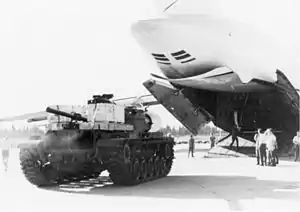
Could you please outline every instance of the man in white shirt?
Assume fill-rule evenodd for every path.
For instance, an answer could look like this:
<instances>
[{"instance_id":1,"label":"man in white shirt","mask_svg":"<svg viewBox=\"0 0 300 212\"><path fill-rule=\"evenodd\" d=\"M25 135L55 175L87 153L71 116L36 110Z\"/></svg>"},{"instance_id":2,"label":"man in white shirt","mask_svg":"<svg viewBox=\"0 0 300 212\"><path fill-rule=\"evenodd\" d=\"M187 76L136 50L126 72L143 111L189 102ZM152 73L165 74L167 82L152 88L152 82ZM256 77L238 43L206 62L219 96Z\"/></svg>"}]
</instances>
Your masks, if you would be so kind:
<instances>
[{"instance_id":1,"label":"man in white shirt","mask_svg":"<svg viewBox=\"0 0 300 212\"><path fill-rule=\"evenodd\" d=\"M262 136L261 129L259 128L254 136L254 139L256 143L256 151L257 165L261 164L260 163L260 148L259 150L260 145L260 141Z\"/></svg>"},{"instance_id":2,"label":"man in white shirt","mask_svg":"<svg viewBox=\"0 0 300 212\"><path fill-rule=\"evenodd\" d=\"M267 154L267 159L268 165L272 166L276 166L277 163L278 165L278 158L276 154L276 150L278 149L277 140L276 136L274 134L270 128L266 130L265 134L265 138Z\"/></svg>"},{"instance_id":3,"label":"man in white shirt","mask_svg":"<svg viewBox=\"0 0 300 212\"><path fill-rule=\"evenodd\" d=\"M261 133L258 140L259 156L261 163L260 165L262 166L266 166L267 164L267 153L266 155L267 150L265 138L265 133Z\"/></svg>"},{"instance_id":4,"label":"man in white shirt","mask_svg":"<svg viewBox=\"0 0 300 212\"><path fill-rule=\"evenodd\" d=\"M297 161L299 157L300 145L300 132L298 131L296 135L295 137L294 135L293 141L295 148L295 160L293 161Z\"/></svg>"}]
</instances>

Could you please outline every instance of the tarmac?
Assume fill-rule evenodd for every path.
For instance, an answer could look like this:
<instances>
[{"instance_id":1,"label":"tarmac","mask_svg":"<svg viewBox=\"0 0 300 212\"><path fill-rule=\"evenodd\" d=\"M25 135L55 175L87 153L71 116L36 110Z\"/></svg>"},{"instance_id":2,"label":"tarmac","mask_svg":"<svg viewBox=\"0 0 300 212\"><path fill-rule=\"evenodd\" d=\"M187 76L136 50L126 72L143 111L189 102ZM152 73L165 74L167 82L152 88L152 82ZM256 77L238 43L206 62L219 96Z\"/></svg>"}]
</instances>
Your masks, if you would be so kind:
<instances>
[{"instance_id":1,"label":"tarmac","mask_svg":"<svg viewBox=\"0 0 300 212\"><path fill-rule=\"evenodd\" d=\"M35 212L70 211L77 212L97 210L110 211L128 211L132 212L175 211L193 210L212 211L300 211L300 163L281 161L277 167L257 167L255 158L238 157L204 158L209 148L209 144L196 144L195 158L188 158L187 151L187 145L180 145L176 146L174 166L170 174L166 178L131 187L123 187L113 186L105 171L99 178L43 189L37 188L29 183L24 177L19 166L18 149L13 149L9 162L9 172L3 172L3 168L0 164L0 178L1 212Z\"/></svg>"}]
</instances>

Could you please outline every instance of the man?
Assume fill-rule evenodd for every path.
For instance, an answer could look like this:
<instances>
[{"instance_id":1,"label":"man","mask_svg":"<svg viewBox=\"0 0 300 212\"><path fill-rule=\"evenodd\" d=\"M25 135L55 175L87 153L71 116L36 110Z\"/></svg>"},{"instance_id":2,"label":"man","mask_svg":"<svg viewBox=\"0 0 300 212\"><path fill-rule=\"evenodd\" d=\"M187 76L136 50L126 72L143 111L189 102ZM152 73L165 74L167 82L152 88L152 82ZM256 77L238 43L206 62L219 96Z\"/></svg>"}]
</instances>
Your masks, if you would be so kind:
<instances>
[{"instance_id":1,"label":"man","mask_svg":"<svg viewBox=\"0 0 300 212\"><path fill-rule=\"evenodd\" d=\"M8 165L9 155L10 145L8 139L8 137L6 137L2 140L1 145L2 160L2 164L3 162L5 173L8 169Z\"/></svg>"},{"instance_id":2,"label":"man","mask_svg":"<svg viewBox=\"0 0 300 212\"><path fill-rule=\"evenodd\" d=\"M295 151L295 160L293 161L297 161L299 157L300 147L300 132L298 131L296 135L297 136L294 136L293 140Z\"/></svg>"},{"instance_id":3,"label":"man","mask_svg":"<svg viewBox=\"0 0 300 212\"><path fill-rule=\"evenodd\" d=\"M267 159L268 165L272 166L276 166L277 163L278 165L278 158L276 154L276 151L278 148L276 136L273 133L271 129L270 128L266 130L265 135L266 149Z\"/></svg>"},{"instance_id":4,"label":"man","mask_svg":"<svg viewBox=\"0 0 300 212\"><path fill-rule=\"evenodd\" d=\"M194 144L195 141L193 137L193 135L191 135L189 141L189 146L188 157L190 156L190 152L193 158L194 156L195 142Z\"/></svg>"},{"instance_id":5,"label":"man","mask_svg":"<svg viewBox=\"0 0 300 212\"><path fill-rule=\"evenodd\" d=\"M213 132L212 132L210 137L210 141L211 147L212 149L215 145L216 141L216 137L215 137Z\"/></svg>"},{"instance_id":6,"label":"man","mask_svg":"<svg viewBox=\"0 0 300 212\"><path fill-rule=\"evenodd\" d=\"M254 136L254 140L256 143L256 151L257 165L261 164L260 163L260 153L259 149L260 145L260 141L262 136L261 129L259 128Z\"/></svg>"},{"instance_id":7,"label":"man","mask_svg":"<svg viewBox=\"0 0 300 212\"><path fill-rule=\"evenodd\" d=\"M239 150L239 145L238 134L241 128L240 127L238 121L238 112L236 111L235 110L233 114L234 118L233 116L234 120L234 124L232 130L232 135L231 133L232 139L232 143L230 145L230 149L232 149L232 147L235 141L236 141L237 151Z\"/></svg>"},{"instance_id":8,"label":"man","mask_svg":"<svg viewBox=\"0 0 300 212\"><path fill-rule=\"evenodd\" d=\"M260 164L261 166L265 166L267 163L267 159L266 150L267 152L266 148L265 135L264 133L261 133L258 140L259 141L258 144L259 152Z\"/></svg>"}]
</instances>

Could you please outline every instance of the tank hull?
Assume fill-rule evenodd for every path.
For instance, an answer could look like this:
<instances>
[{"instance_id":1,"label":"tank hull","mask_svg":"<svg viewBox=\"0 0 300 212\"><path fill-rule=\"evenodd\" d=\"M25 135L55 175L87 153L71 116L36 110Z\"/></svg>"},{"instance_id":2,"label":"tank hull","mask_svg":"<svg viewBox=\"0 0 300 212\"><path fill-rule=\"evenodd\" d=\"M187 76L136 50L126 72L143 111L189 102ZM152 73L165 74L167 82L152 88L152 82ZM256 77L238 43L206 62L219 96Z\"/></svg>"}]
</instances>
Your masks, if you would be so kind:
<instances>
[{"instance_id":1,"label":"tank hull","mask_svg":"<svg viewBox=\"0 0 300 212\"><path fill-rule=\"evenodd\" d=\"M174 139L154 133L144 133L132 138L130 133L123 132L121 136L116 132L108 132L93 130L64 130L60 131L49 131L43 139L38 143L20 149L20 162L25 178L32 184L39 187L52 186L84 180L97 177L101 174L101 172L107 170L114 184L124 186L134 185L164 177L168 175L172 167L174 156Z\"/></svg>"}]
</instances>

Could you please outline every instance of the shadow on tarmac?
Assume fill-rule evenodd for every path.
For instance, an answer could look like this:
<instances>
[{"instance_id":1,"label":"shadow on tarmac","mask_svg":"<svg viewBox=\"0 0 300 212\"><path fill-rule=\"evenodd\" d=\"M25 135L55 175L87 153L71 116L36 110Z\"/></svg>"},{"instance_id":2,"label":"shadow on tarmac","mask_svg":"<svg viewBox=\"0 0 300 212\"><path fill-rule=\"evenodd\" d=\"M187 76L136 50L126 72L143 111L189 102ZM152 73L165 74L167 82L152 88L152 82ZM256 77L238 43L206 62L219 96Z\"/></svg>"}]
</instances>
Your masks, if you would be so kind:
<instances>
[{"instance_id":1,"label":"shadow on tarmac","mask_svg":"<svg viewBox=\"0 0 300 212\"><path fill-rule=\"evenodd\" d=\"M259 180L254 177L236 176L221 176L207 175L185 176L175 175L136 186L128 187L114 186L108 177L101 176L97 179L64 185L48 189L55 191L74 193L81 193L93 195L114 196L129 196L140 197L161 198L184 199L221 199L229 201L230 209L239 210L239 200L259 198L267 198L285 200L300 200L300 193L294 191L300 188L300 180L297 182L271 181L267 180Z\"/></svg>"},{"instance_id":2,"label":"shadow on tarmac","mask_svg":"<svg viewBox=\"0 0 300 212\"><path fill-rule=\"evenodd\" d=\"M188 148L181 148L183 149L179 149L175 150L175 153L184 153L188 154ZM196 153L199 152L204 153L209 151L209 149L199 149L201 148L197 149L197 147L194 152Z\"/></svg>"}]
</instances>

